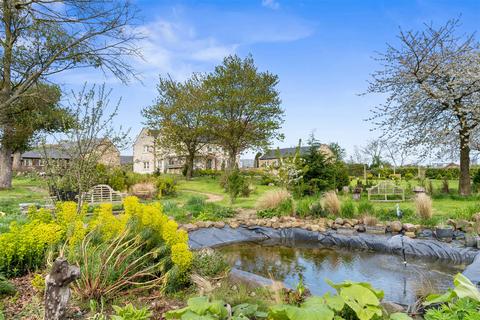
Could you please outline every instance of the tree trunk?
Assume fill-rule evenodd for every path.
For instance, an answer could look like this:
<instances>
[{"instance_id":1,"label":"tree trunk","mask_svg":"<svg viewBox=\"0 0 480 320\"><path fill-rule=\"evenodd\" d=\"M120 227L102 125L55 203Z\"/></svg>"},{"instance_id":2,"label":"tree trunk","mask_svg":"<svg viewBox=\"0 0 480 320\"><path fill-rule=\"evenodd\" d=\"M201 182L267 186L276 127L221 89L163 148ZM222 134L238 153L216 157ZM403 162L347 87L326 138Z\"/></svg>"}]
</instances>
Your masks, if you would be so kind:
<instances>
[{"instance_id":1,"label":"tree trunk","mask_svg":"<svg viewBox=\"0 0 480 320\"><path fill-rule=\"evenodd\" d=\"M194 163L195 153L190 153L187 157L186 161L187 169L186 175L186 179L189 180L193 177L193 171Z\"/></svg>"},{"instance_id":2,"label":"tree trunk","mask_svg":"<svg viewBox=\"0 0 480 320\"><path fill-rule=\"evenodd\" d=\"M229 156L227 166L228 170L230 171L236 168L237 162L236 163L237 156L237 152L233 150L232 149L229 153Z\"/></svg>"},{"instance_id":3,"label":"tree trunk","mask_svg":"<svg viewBox=\"0 0 480 320\"><path fill-rule=\"evenodd\" d=\"M13 160L12 167L13 171L18 171L20 169L21 165L21 152L18 151L13 154Z\"/></svg>"},{"instance_id":4,"label":"tree trunk","mask_svg":"<svg viewBox=\"0 0 480 320\"><path fill-rule=\"evenodd\" d=\"M459 189L459 194L462 195L467 196L471 194L471 190L470 169L470 158L469 135L461 135L460 140L460 166Z\"/></svg>"},{"instance_id":5,"label":"tree trunk","mask_svg":"<svg viewBox=\"0 0 480 320\"><path fill-rule=\"evenodd\" d=\"M6 189L11 188L12 184L12 150L6 147L1 147L0 150L0 189Z\"/></svg>"}]
</instances>

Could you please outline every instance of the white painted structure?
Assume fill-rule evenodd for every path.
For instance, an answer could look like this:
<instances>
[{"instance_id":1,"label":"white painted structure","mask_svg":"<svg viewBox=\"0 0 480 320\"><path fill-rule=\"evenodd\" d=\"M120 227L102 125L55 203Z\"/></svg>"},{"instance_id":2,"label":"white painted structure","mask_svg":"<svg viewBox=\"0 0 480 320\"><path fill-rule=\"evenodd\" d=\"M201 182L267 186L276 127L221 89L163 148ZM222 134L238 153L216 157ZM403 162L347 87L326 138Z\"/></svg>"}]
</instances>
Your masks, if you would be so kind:
<instances>
[{"instance_id":1,"label":"white painted structure","mask_svg":"<svg viewBox=\"0 0 480 320\"><path fill-rule=\"evenodd\" d=\"M143 128L135 140L133 147L133 171L137 173L153 173L156 171L163 173L173 173L177 174L181 173L185 163L185 156L176 154L175 152L161 148L156 145L154 137L150 135L148 128ZM226 163L228 158L227 154L219 146L211 144L207 144L200 151L194 162L194 169L206 169L221 170Z\"/></svg>"}]
</instances>

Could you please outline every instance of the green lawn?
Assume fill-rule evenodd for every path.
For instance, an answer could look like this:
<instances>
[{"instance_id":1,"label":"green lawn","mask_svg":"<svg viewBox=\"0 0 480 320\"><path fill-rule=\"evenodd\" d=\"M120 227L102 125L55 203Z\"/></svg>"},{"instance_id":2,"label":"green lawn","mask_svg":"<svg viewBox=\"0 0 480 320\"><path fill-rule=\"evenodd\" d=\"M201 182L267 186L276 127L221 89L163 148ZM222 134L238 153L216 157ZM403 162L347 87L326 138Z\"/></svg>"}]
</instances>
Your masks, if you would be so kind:
<instances>
[{"instance_id":1,"label":"green lawn","mask_svg":"<svg viewBox=\"0 0 480 320\"><path fill-rule=\"evenodd\" d=\"M208 193L218 195L223 197L223 200L216 202L221 205L230 206L230 199L228 195L220 185L218 179L219 178L203 177L196 177L189 181L183 179L178 181L179 191L180 196L185 196L185 194L194 195L197 193ZM255 190L251 193L249 197L240 197L233 203L233 207L240 208L254 208L259 197L267 191L277 189L276 187L254 184Z\"/></svg>"},{"instance_id":2,"label":"green lawn","mask_svg":"<svg viewBox=\"0 0 480 320\"><path fill-rule=\"evenodd\" d=\"M39 179L25 178L14 178L12 184L12 189L6 190L0 190L0 211L7 213L19 213L19 203L44 203L45 199L48 195L47 187L44 181Z\"/></svg>"}]
</instances>

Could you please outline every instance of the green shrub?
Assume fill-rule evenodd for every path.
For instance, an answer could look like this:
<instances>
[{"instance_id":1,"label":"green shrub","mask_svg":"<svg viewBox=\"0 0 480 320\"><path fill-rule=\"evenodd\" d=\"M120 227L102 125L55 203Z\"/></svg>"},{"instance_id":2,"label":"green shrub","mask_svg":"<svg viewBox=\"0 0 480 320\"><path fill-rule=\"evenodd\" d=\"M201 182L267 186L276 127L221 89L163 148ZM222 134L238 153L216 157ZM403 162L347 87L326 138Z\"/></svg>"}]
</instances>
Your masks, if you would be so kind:
<instances>
[{"instance_id":1,"label":"green shrub","mask_svg":"<svg viewBox=\"0 0 480 320\"><path fill-rule=\"evenodd\" d=\"M317 201L313 203L310 208L310 215L314 217L326 217L328 216L328 212L324 210L324 209L320 201Z\"/></svg>"},{"instance_id":2,"label":"green shrub","mask_svg":"<svg viewBox=\"0 0 480 320\"><path fill-rule=\"evenodd\" d=\"M222 174L222 171L220 170L208 169L196 169L198 170L194 170L193 175L198 177L205 176L212 177L210 178L214 179Z\"/></svg>"},{"instance_id":3,"label":"green shrub","mask_svg":"<svg viewBox=\"0 0 480 320\"><path fill-rule=\"evenodd\" d=\"M262 210L257 211L257 216L261 218L271 218L277 216L277 217L282 216L287 216L293 214L295 211L295 207L293 199L290 197L288 197L284 199L274 208L269 208Z\"/></svg>"},{"instance_id":4,"label":"green shrub","mask_svg":"<svg viewBox=\"0 0 480 320\"><path fill-rule=\"evenodd\" d=\"M223 273L229 269L229 265L225 260L224 256L216 251L209 249L206 249L195 252L192 264L192 270L201 276L206 277L214 277L219 275Z\"/></svg>"},{"instance_id":5,"label":"green shrub","mask_svg":"<svg viewBox=\"0 0 480 320\"><path fill-rule=\"evenodd\" d=\"M158 197L167 196L172 196L176 194L177 190L177 183L175 179L171 177L166 176L162 176L156 179L156 186L158 194Z\"/></svg>"},{"instance_id":6,"label":"green shrub","mask_svg":"<svg viewBox=\"0 0 480 320\"><path fill-rule=\"evenodd\" d=\"M229 318L229 311L223 300L215 300L211 301L208 297L201 296L188 299L186 307L181 309L169 311L165 314L165 319L169 320L172 319L212 319L225 320ZM241 304L231 308L232 315L232 319L255 319L266 318L268 314L258 311L258 305Z\"/></svg>"},{"instance_id":7,"label":"green shrub","mask_svg":"<svg viewBox=\"0 0 480 320\"><path fill-rule=\"evenodd\" d=\"M162 204L163 210L165 214L169 216L174 218L176 221L181 222L186 222L187 218L187 211L183 208L173 201L164 201Z\"/></svg>"},{"instance_id":8,"label":"green shrub","mask_svg":"<svg viewBox=\"0 0 480 320\"><path fill-rule=\"evenodd\" d=\"M42 275L37 273L37 275L36 273L31 281L31 284L34 289L37 293L43 294L45 290L46 285L45 283L45 279Z\"/></svg>"},{"instance_id":9,"label":"green shrub","mask_svg":"<svg viewBox=\"0 0 480 320\"><path fill-rule=\"evenodd\" d=\"M229 194L231 203L233 203L240 194L245 191L245 188L248 188L248 184L246 184L245 178L241 175L238 169L236 169L229 172L228 171L226 178L225 191Z\"/></svg>"},{"instance_id":10,"label":"green shrub","mask_svg":"<svg viewBox=\"0 0 480 320\"><path fill-rule=\"evenodd\" d=\"M10 225L9 231L5 233L0 234L0 272L8 276L18 276L24 274L29 271L35 270L44 264L44 258L47 250L56 246L62 240L64 233L61 226L55 223L47 223L37 220L33 220L26 224L19 226L14 223Z\"/></svg>"},{"instance_id":11,"label":"green shrub","mask_svg":"<svg viewBox=\"0 0 480 320\"><path fill-rule=\"evenodd\" d=\"M307 197L308 198L303 198L296 202L296 214L300 217L306 217L310 215L311 215L311 207L314 202L313 198Z\"/></svg>"},{"instance_id":12,"label":"green shrub","mask_svg":"<svg viewBox=\"0 0 480 320\"><path fill-rule=\"evenodd\" d=\"M450 288L446 293L441 295L435 294L428 296L423 304L426 308L433 306L433 308L428 309L425 315L425 320L463 319L470 320L479 319L478 315L480 314L480 292L476 286L467 278L461 274L457 274L454 278L454 289Z\"/></svg>"},{"instance_id":13,"label":"green shrub","mask_svg":"<svg viewBox=\"0 0 480 320\"><path fill-rule=\"evenodd\" d=\"M218 221L233 217L235 215L236 211L232 208L221 206L214 203L206 203L203 207L201 212L195 216L195 220L206 221Z\"/></svg>"},{"instance_id":14,"label":"green shrub","mask_svg":"<svg viewBox=\"0 0 480 320\"><path fill-rule=\"evenodd\" d=\"M147 307L144 307L140 309L135 308L132 304L129 304L123 307L115 306L113 306L115 313L115 314L111 316L111 320L147 320L151 318L153 314L149 311Z\"/></svg>"},{"instance_id":15,"label":"green shrub","mask_svg":"<svg viewBox=\"0 0 480 320\"><path fill-rule=\"evenodd\" d=\"M359 214L362 215L373 215L375 214L375 210L374 206L371 202L367 200L367 201L359 201L357 209Z\"/></svg>"},{"instance_id":16,"label":"green shrub","mask_svg":"<svg viewBox=\"0 0 480 320\"><path fill-rule=\"evenodd\" d=\"M479 315L480 313L480 303L469 298L463 298L453 302L443 304L438 308L434 308L427 310L425 316L425 320L434 320L455 319L459 320L480 319Z\"/></svg>"},{"instance_id":17,"label":"green shrub","mask_svg":"<svg viewBox=\"0 0 480 320\"><path fill-rule=\"evenodd\" d=\"M120 169L114 169L109 175L107 184L113 188L115 190L123 191L127 189L127 185L126 181L127 179L124 171Z\"/></svg>"},{"instance_id":18,"label":"green shrub","mask_svg":"<svg viewBox=\"0 0 480 320\"><path fill-rule=\"evenodd\" d=\"M341 217L348 218L353 218L355 215L355 205L353 201L351 200L345 200L341 205L341 209L340 211Z\"/></svg>"},{"instance_id":19,"label":"green shrub","mask_svg":"<svg viewBox=\"0 0 480 320\"><path fill-rule=\"evenodd\" d=\"M10 295L14 295L16 292L15 286L10 282L2 275L0 273L0 298L1 296Z\"/></svg>"},{"instance_id":20,"label":"green shrub","mask_svg":"<svg viewBox=\"0 0 480 320\"><path fill-rule=\"evenodd\" d=\"M187 199L187 200L184 207L188 211L195 217L203 211L206 204L205 197L201 196L192 196Z\"/></svg>"},{"instance_id":21,"label":"green shrub","mask_svg":"<svg viewBox=\"0 0 480 320\"><path fill-rule=\"evenodd\" d=\"M271 185L275 184L275 179L270 175L265 173L261 176L259 184L260 183L262 185Z\"/></svg>"}]
</instances>

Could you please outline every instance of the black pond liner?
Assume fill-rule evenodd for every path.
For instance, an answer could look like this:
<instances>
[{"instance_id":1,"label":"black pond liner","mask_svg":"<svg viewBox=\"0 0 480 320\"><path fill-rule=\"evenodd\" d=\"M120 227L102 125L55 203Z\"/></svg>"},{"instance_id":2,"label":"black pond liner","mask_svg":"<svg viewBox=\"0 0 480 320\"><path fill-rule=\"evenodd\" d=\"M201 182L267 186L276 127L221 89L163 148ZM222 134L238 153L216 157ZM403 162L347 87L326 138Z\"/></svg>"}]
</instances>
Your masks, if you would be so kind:
<instances>
[{"instance_id":1,"label":"black pond liner","mask_svg":"<svg viewBox=\"0 0 480 320\"><path fill-rule=\"evenodd\" d=\"M315 247L340 247L350 249L371 251L398 255L402 255L402 240L406 256L412 256L429 259L439 259L452 262L456 264L469 264L462 273L476 285L480 285L480 251L469 247L465 247L458 243L447 243L432 239L412 239L408 237L399 235L375 235L364 233L355 233L351 235L340 234L332 230L324 232L309 231L299 228L290 228L278 229L257 226L253 227L242 226L234 229L226 226L222 228L205 228L196 230L189 233L189 243L191 248L195 250L209 247L211 248L245 242L257 242L270 241L288 246L295 246L295 243L309 243Z\"/></svg>"}]
</instances>

